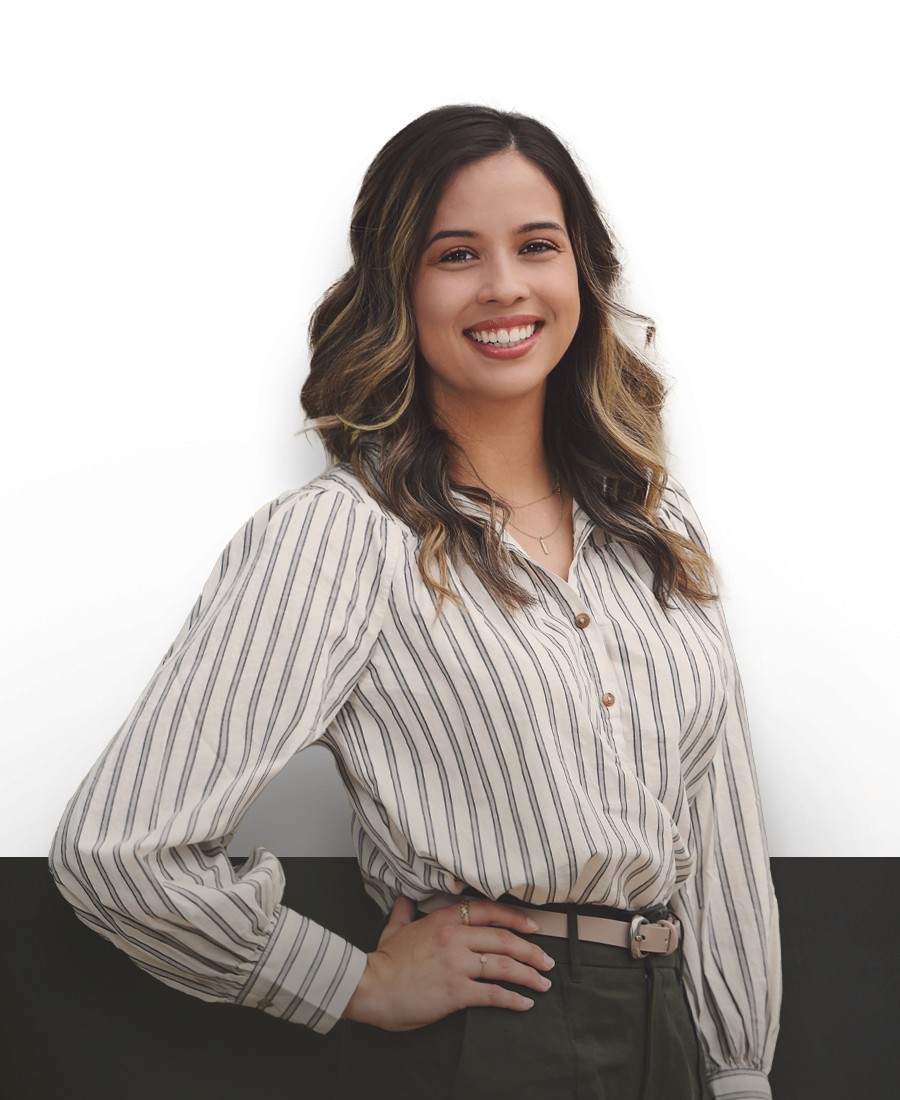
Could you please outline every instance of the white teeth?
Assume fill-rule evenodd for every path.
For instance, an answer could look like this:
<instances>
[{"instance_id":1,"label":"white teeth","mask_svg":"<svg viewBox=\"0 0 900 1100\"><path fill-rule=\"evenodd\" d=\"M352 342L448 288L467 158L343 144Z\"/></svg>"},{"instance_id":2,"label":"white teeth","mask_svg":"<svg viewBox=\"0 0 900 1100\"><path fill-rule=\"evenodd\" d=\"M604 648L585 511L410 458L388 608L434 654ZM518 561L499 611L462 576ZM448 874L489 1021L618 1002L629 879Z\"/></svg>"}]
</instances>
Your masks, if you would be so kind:
<instances>
[{"instance_id":1,"label":"white teeth","mask_svg":"<svg viewBox=\"0 0 900 1100\"><path fill-rule=\"evenodd\" d=\"M475 331L467 329L467 334L478 342L484 344L495 344L505 346L517 344L531 337L536 329L536 324L532 323L525 326L514 327L508 330L504 329Z\"/></svg>"}]
</instances>

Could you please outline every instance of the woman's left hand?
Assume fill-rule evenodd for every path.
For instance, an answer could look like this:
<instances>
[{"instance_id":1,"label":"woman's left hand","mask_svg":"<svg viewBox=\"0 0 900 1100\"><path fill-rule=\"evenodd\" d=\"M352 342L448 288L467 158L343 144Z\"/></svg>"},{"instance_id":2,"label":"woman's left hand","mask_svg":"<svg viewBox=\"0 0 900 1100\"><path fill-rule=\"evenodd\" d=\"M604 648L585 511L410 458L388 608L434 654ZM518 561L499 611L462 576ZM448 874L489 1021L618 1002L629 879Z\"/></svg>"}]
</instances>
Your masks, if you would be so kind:
<instances>
[{"instance_id":1,"label":"woman's left hand","mask_svg":"<svg viewBox=\"0 0 900 1100\"><path fill-rule=\"evenodd\" d=\"M422 1027L462 1008L486 1005L526 1012L534 1003L531 998L486 979L499 980L544 993L551 983L541 972L553 967L554 961L536 945L514 933L535 933L539 925L516 909L488 899L464 899L469 923L463 923L461 904L441 908L416 921L416 903L402 895L397 898L376 950L369 954L366 969L344 1012L345 1017L395 1032Z\"/></svg>"}]
</instances>

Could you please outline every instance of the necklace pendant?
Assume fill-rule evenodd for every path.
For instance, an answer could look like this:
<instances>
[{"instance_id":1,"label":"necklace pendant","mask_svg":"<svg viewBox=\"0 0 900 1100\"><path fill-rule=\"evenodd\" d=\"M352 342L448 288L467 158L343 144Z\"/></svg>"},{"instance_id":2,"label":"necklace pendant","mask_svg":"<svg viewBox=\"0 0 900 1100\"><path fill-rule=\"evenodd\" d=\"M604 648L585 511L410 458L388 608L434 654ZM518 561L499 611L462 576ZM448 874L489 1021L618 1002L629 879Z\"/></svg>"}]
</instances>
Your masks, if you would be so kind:
<instances>
[{"instance_id":1,"label":"necklace pendant","mask_svg":"<svg viewBox=\"0 0 900 1100\"><path fill-rule=\"evenodd\" d=\"M543 551L545 555L549 555L549 551L544 541L544 537L540 537L539 540Z\"/></svg>"}]
</instances>

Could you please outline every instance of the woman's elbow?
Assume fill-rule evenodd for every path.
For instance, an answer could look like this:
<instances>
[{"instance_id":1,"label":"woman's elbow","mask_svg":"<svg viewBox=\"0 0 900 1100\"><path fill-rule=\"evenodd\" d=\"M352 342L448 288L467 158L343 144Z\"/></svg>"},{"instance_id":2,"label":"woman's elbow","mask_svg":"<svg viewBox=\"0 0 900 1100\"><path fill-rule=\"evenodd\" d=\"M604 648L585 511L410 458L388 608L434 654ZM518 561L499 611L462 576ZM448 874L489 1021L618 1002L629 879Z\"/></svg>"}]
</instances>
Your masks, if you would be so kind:
<instances>
[{"instance_id":1,"label":"woman's elbow","mask_svg":"<svg viewBox=\"0 0 900 1100\"><path fill-rule=\"evenodd\" d=\"M78 917L96 931L108 935L115 932L117 928L115 913L123 909L122 900L126 893L122 888L126 880L124 869L129 861L122 844L100 843L70 819L68 813L57 827L48 856L50 874L61 894L74 909Z\"/></svg>"}]
</instances>

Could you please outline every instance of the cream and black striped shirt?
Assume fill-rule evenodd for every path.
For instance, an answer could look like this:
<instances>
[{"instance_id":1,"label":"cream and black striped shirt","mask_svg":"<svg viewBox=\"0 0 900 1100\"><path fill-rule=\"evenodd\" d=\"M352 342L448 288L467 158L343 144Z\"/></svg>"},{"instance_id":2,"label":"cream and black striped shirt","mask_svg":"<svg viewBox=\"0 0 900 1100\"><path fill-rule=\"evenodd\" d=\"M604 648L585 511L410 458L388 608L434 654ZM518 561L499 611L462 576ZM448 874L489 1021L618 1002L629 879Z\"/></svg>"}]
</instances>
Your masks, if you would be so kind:
<instances>
[{"instance_id":1,"label":"cream and black striped shirt","mask_svg":"<svg viewBox=\"0 0 900 1100\"><path fill-rule=\"evenodd\" d=\"M652 573L637 549L606 537L575 503L575 555L567 582L539 565L508 536L521 582L538 600L512 615L501 608L467 567L451 570L452 584L465 600L465 612L448 603L435 624L435 600L417 573L417 535L375 503L348 467L339 465L263 507L228 544L182 629L124 724L70 801L55 837L50 868L80 917L163 982L207 1000L248 1004L325 1033L338 1020L367 962L362 951L280 903L284 878L277 858L262 848L234 870L225 847L252 800L297 751L317 741L333 751L353 808L355 846L367 888L386 910L399 891L416 899L470 885L489 896L513 895L530 902L592 902L629 909L670 901L685 925L686 984L716 1097L764 1097L778 1024L780 976L777 918L741 687L720 603L661 610L651 591ZM705 547L705 537L682 487L670 480L659 520Z\"/></svg>"}]
</instances>

